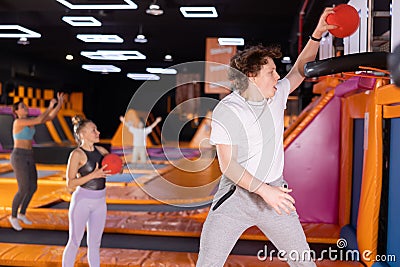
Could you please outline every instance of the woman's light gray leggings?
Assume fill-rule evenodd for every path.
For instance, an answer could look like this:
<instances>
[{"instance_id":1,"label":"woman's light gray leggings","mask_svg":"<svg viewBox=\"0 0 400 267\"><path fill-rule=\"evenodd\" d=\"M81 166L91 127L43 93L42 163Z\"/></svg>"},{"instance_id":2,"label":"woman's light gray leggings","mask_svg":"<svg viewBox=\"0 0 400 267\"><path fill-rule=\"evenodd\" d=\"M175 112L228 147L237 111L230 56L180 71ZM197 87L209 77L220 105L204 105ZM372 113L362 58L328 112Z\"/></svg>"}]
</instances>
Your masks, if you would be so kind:
<instances>
[{"instance_id":1,"label":"woman's light gray leggings","mask_svg":"<svg viewBox=\"0 0 400 267\"><path fill-rule=\"evenodd\" d=\"M297 259L295 254L304 255L309 255L309 247L302 227L295 211L289 215L282 210L282 215L277 214L271 207L269 207L261 197L238 186L236 188L232 195L228 198L217 208L213 210L216 203L220 199L222 195L217 193L214 202L205 222L201 234L199 255L196 267L222 267L235 244L243 232L248 228L255 225L264 233L275 246L279 250L285 251L287 253L286 259L290 266L316 266L314 262L306 257L307 260ZM269 184L276 186L281 186L286 182L281 178ZM267 262L271 255L267 255ZM282 255L278 255L283 259Z\"/></svg>"},{"instance_id":2,"label":"woman's light gray leggings","mask_svg":"<svg viewBox=\"0 0 400 267\"><path fill-rule=\"evenodd\" d=\"M100 250L101 240L106 220L106 215L107 211L105 193L107 189L99 190L89 190L78 186L72 196L69 211L69 239L67 244L63 253L62 262L62 267L73 267L75 262L76 255L85 231L85 226L87 226L88 261L90 267L100 267Z\"/></svg>"},{"instance_id":3,"label":"woman's light gray leggings","mask_svg":"<svg viewBox=\"0 0 400 267\"><path fill-rule=\"evenodd\" d=\"M11 164L15 174L17 180L18 186L18 191L14 197L12 204L12 217L17 217L18 210L20 207L20 213L25 215L28 205L31 200L33 195L37 189L37 172L35 164L32 150L28 149L14 148L11 154Z\"/></svg>"}]
</instances>

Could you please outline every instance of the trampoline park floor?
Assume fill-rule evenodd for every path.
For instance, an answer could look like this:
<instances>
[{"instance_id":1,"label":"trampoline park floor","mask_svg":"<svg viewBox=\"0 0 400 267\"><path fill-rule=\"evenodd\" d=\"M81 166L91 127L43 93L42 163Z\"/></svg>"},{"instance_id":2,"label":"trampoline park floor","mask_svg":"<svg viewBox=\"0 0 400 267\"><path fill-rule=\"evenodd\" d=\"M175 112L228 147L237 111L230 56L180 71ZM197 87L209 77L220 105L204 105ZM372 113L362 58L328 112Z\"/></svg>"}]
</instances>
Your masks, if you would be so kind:
<instances>
[{"instance_id":1,"label":"trampoline park floor","mask_svg":"<svg viewBox=\"0 0 400 267\"><path fill-rule=\"evenodd\" d=\"M107 190L107 200L108 210L106 227L102 243L102 254L113 255L119 262L109 263L105 266L118 266L124 262L128 262L125 256L133 254L140 258L146 256L148 261L155 255L163 261L170 257L172 266L193 266L197 256L199 240L202 226L208 212L211 200L218 184L219 170L217 161L207 165L200 161L195 163L195 168L204 168L195 175L185 167L185 162L178 168L161 166L166 170L162 175L157 172L149 173L143 173L142 177L136 177L141 183L128 182L129 176L139 175L139 173L123 173L117 182L108 181ZM39 172L38 189L33 198L27 213L28 217L35 223L31 226L24 226L23 232L16 232L10 228L7 218L11 211L12 198L17 190L16 180L10 173L4 176L0 175L0 208L0 246L12 246L11 252L29 244L39 251L62 251L68 237L68 207L71 195L65 189L65 167L57 170L57 166L39 166ZM257 228L251 228L244 233L233 250L232 254L249 255L254 256L230 256L232 266L262 266L254 255L267 244L272 245ZM338 231L334 226L325 226L326 237L315 235L315 229L321 229L321 225L303 225L309 242L318 249L318 246L326 247L331 243L336 242ZM24 265L16 259L9 261L5 258L16 256L0 253L0 265L31 266L35 255L25 257L28 263ZM60 265L60 254L51 259L47 258L49 262L55 261L55 267ZM130 266L148 266L142 262L138 265L133 264L139 259L132 257ZM82 266L86 266L85 257L81 257ZM84 247L80 251L84 256L86 252ZM124 257L120 252L128 250ZM272 266L287 266L277 263ZM196 190L185 190L185 188L196 188ZM177 263L183 259L182 265ZM243 264L250 260L251 264Z\"/></svg>"},{"instance_id":2,"label":"trampoline park floor","mask_svg":"<svg viewBox=\"0 0 400 267\"><path fill-rule=\"evenodd\" d=\"M169 212L137 212L109 210L101 247L102 259L102 263L108 263L101 266L164 266L162 265L149 265L137 260L142 259L149 260L149 255L157 256L153 260L166 266L193 266L197 256L201 228L207 208ZM35 224L30 226L24 225L24 231L16 232L10 228L7 218L9 214L9 208L0 211L0 247L9 246L0 255L0 264L16 266L49 266L48 263L53 262L54 266L60 266L61 255L68 238L68 210L53 210L46 208L28 210L29 217ZM235 256L231 256L226 266L266 266L254 256L261 250L271 251L276 248L264 237L256 239L254 235L253 238L241 238L235 246L232 252ZM318 253L329 248L330 244L316 244L310 243L311 248ZM78 259L85 264L86 245L85 236L81 242L82 247ZM320 261L317 266L358 266L353 263L332 265L327 261ZM22 247L33 248L25 253L23 258L17 251ZM31 265L35 259L46 260L46 265ZM272 266L287 266L275 260ZM18 260L28 262L28 265L19 265ZM105 255L116 260L109 262ZM135 229L135 225L140 225L141 230ZM179 264L183 257L184 261ZM51 257L48 255L51 250Z\"/></svg>"},{"instance_id":3,"label":"trampoline park floor","mask_svg":"<svg viewBox=\"0 0 400 267\"><path fill-rule=\"evenodd\" d=\"M147 204L176 203L180 204L185 203L203 203L211 200L220 175L218 164L215 160L207 168L195 173L186 170L181 170L175 167L164 168L165 173L156 170L151 173L131 173L126 169L123 174L114 175L108 177L107 190L107 202L114 204ZM51 203L62 201L70 201L71 195L66 189L65 184L65 169L56 171L55 169L42 170L38 166L38 172L40 179L38 179L38 189L33 198L30 206L35 208L47 205ZM9 206L17 189L17 184L12 172L9 172L0 174L0 192L2 196L0 201L0 205L5 207ZM193 165L202 167L202 162L197 162ZM197 190L190 190L195 187Z\"/></svg>"},{"instance_id":4,"label":"trampoline park floor","mask_svg":"<svg viewBox=\"0 0 400 267\"><path fill-rule=\"evenodd\" d=\"M152 266L159 267L163 266L194 267L197 260L197 254L195 253L145 250L100 248L101 267L108 267L127 266L136 267L143 266L148 267ZM61 266L61 257L64 247L62 246L51 246L23 244L25 245L0 243L0 251L8 251L0 256L0 264L15 266ZM279 267L288 266L287 263L280 261L275 257L263 260L259 260L254 256L230 255L226 262L225 267L244 267L248 266L255 267L268 266ZM337 266L339 267L364 266L357 262L344 262L324 260L316 261L317 267L330 267ZM87 248L81 247L78 252L75 266L81 267L88 266L87 257ZM30 254L23 258L19 255L26 254L28 250ZM31 259L35 256L34 260Z\"/></svg>"}]
</instances>

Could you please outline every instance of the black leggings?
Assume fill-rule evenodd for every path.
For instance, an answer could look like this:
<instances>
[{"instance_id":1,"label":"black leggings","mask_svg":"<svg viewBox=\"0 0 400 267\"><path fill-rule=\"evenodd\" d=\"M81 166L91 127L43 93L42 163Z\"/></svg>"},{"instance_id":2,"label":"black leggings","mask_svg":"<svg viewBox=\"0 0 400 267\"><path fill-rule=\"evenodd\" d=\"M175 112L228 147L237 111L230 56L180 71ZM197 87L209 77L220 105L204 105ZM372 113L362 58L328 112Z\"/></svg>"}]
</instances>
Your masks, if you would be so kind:
<instances>
[{"instance_id":1,"label":"black leggings","mask_svg":"<svg viewBox=\"0 0 400 267\"><path fill-rule=\"evenodd\" d=\"M37 172L35 164L33 155L33 151L28 149L14 148L11 154L11 164L13 168L17 181L18 185L18 191L14 197L12 204L12 216L17 217L18 209L20 206L20 213L25 214L27 207L31 200L33 195L37 189Z\"/></svg>"}]
</instances>

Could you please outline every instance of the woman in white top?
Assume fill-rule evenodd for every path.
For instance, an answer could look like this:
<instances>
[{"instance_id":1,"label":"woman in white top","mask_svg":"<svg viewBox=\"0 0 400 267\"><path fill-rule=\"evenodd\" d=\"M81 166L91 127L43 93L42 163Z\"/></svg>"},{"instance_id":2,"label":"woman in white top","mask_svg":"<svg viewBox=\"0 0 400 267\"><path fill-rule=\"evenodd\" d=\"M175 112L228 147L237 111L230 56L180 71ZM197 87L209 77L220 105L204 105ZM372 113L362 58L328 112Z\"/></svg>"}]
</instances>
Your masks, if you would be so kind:
<instances>
[{"instance_id":1,"label":"woman in white top","mask_svg":"<svg viewBox=\"0 0 400 267\"><path fill-rule=\"evenodd\" d=\"M129 130L133 135L133 144L132 163L146 163L147 159L146 152L146 143L147 135L151 133L154 127L161 121L161 117L157 117L155 121L149 126L144 128L144 126L143 122L139 122L137 127L135 127L129 122L125 121L124 117L120 116L120 120Z\"/></svg>"}]
</instances>

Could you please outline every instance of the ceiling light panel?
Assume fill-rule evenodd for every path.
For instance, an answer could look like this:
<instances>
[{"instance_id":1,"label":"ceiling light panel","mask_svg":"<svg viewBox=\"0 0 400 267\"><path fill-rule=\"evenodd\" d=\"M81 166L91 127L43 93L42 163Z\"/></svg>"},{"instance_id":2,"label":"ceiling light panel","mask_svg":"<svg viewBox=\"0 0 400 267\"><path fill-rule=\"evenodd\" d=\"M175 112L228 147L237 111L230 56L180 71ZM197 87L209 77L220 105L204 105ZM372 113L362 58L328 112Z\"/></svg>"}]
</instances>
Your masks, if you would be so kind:
<instances>
[{"instance_id":1,"label":"ceiling light panel","mask_svg":"<svg viewBox=\"0 0 400 267\"><path fill-rule=\"evenodd\" d=\"M169 68L165 69L161 68L146 68L146 71L150 73L161 74L177 74L177 70L175 69Z\"/></svg>"},{"instance_id":2,"label":"ceiling light panel","mask_svg":"<svg viewBox=\"0 0 400 267\"><path fill-rule=\"evenodd\" d=\"M113 65L88 65L84 64L83 66L82 64L82 68L89 71L96 72L108 73L113 72L120 72L121 70L121 69Z\"/></svg>"},{"instance_id":3,"label":"ceiling light panel","mask_svg":"<svg viewBox=\"0 0 400 267\"><path fill-rule=\"evenodd\" d=\"M78 26L76 27L87 26L100 26L103 24L95 18L90 16L65 16L61 19L72 26Z\"/></svg>"},{"instance_id":4,"label":"ceiling light panel","mask_svg":"<svg viewBox=\"0 0 400 267\"><path fill-rule=\"evenodd\" d=\"M40 38L41 34L28 29L19 25L0 25L0 38L19 38L23 37L28 38Z\"/></svg>"},{"instance_id":5,"label":"ceiling light panel","mask_svg":"<svg viewBox=\"0 0 400 267\"><path fill-rule=\"evenodd\" d=\"M76 37L84 42L99 43L123 43L124 40L120 37L117 35L97 34L78 34Z\"/></svg>"},{"instance_id":6,"label":"ceiling light panel","mask_svg":"<svg viewBox=\"0 0 400 267\"><path fill-rule=\"evenodd\" d=\"M218 14L215 8L216 7L180 7L180 10L183 16L187 18L214 18L218 17Z\"/></svg>"},{"instance_id":7,"label":"ceiling light panel","mask_svg":"<svg viewBox=\"0 0 400 267\"><path fill-rule=\"evenodd\" d=\"M218 38L218 41L219 45L230 45L243 46L244 44L244 39L242 38Z\"/></svg>"},{"instance_id":8,"label":"ceiling light panel","mask_svg":"<svg viewBox=\"0 0 400 267\"><path fill-rule=\"evenodd\" d=\"M140 59L146 59L146 56L141 53L138 51L128 51L108 50L98 50L96 51L83 51L82 50L81 55L91 59L98 60L121 60Z\"/></svg>"},{"instance_id":9,"label":"ceiling light panel","mask_svg":"<svg viewBox=\"0 0 400 267\"><path fill-rule=\"evenodd\" d=\"M58 2L62 4L70 9L137 9L137 5L135 3L130 0L121 0L121 4L89 4L91 5L85 4L73 4L66 0L55 0Z\"/></svg>"},{"instance_id":10,"label":"ceiling light panel","mask_svg":"<svg viewBox=\"0 0 400 267\"><path fill-rule=\"evenodd\" d=\"M152 74L133 73L129 73L128 72L127 77L135 80L160 80L160 77L158 75Z\"/></svg>"}]
</instances>

